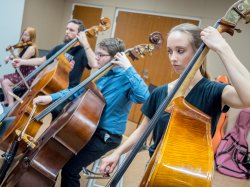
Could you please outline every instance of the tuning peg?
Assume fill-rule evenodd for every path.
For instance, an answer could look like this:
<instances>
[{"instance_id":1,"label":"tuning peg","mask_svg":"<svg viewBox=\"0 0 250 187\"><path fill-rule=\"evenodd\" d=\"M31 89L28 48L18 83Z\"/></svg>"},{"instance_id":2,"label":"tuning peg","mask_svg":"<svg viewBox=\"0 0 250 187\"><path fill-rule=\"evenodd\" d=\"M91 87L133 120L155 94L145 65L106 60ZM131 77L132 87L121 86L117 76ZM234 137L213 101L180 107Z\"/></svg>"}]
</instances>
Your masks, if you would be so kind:
<instances>
[{"instance_id":1,"label":"tuning peg","mask_svg":"<svg viewBox=\"0 0 250 187\"><path fill-rule=\"evenodd\" d=\"M141 58L144 58L146 56L144 54L140 54Z\"/></svg>"}]
</instances>

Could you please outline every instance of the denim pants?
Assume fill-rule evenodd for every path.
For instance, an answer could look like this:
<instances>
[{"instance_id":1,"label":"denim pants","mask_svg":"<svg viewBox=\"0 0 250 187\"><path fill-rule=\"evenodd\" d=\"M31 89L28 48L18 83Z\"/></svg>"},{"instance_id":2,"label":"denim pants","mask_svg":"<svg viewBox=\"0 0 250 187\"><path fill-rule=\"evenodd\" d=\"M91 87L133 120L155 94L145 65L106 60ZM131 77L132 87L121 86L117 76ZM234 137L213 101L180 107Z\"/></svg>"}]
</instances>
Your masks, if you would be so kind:
<instances>
[{"instance_id":1,"label":"denim pants","mask_svg":"<svg viewBox=\"0 0 250 187\"><path fill-rule=\"evenodd\" d=\"M122 138L122 136L118 135L114 135L110 134L103 130L97 129L97 130L94 134L91 139L88 143L83 149L79 151L79 153L70 159L63 168L61 174L62 179L61 180L61 187L80 187L80 175L79 175L82 170L82 167L86 167L109 151L119 146L121 142Z\"/></svg>"}]
</instances>

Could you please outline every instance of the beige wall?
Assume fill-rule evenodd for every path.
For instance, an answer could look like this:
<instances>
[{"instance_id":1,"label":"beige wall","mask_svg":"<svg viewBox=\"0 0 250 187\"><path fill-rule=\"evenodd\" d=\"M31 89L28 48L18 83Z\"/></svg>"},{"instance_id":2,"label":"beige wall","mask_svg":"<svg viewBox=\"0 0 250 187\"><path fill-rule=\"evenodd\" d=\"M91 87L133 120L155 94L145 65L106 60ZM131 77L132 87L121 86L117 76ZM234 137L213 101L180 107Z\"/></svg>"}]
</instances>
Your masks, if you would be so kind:
<instances>
[{"instance_id":1,"label":"beige wall","mask_svg":"<svg viewBox=\"0 0 250 187\"><path fill-rule=\"evenodd\" d=\"M213 0L174 0L176 1L168 0L156 0L158 1L140 0L135 1L133 0L57 0L49 1L51 0L26 0L24 16L22 27L23 28L30 24L38 29L38 44L40 49L49 49L56 44L60 43L63 37L66 23L71 17L74 3L81 4L88 6L93 6L102 7L103 11L102 15L110 18L112 23L115 18L116 9L126 9L130 11L139 11L170 16L187 17L201 19L201 27L204 27L208 25L213 25L217 19L223 16L228 8L236 1L234 0L221 1ZM244 31L240 34L236 34L232 37L225 34L225 37L231 45L243 63L250 69L250 63L248 63L248 48L247 44L250 43L250 37L248 36L250 32L250 26L241 22L237 25ZM209 54L209 70L214 77L220 74L223 70L223 66L221 66L217 57L213 54ZM112 24L111 29L98 36L98 42L103 38L111 36L114 24Z\"/></svg>"},{"instance_id":2,"label":"beige wall","mask_svg":"<svg viewBox=\"0 0 250 187\"><path fill-rule=\"evenodd\" d=\"M73 5L75 3L87 6L95 6L103 8L102 16L109 17L112 24L115 19L116 11L118 9L127 9L130 11L139 11L170 16L187 17L196 18L201 20L201 27L203 27L214 24L218 18L222 17L230 6L236 1L234 0L219 1L217 0L160 0L103 0L31 0L26 0L23 23L22 27L29 25L36 27L38 31L38 44L40 49L48 49L61 42L64 34L64 29L67 21L71 18ZM245 66L250 70L249 55L249 48L248 44L250 43L250 25L246 25L241 22L238 26L243 32L232 37L225 34L225 37L232 47L237 55ZM225 72L224 68L217 56L213 53L209 53L208 58L209 63L208 67L213 77ZM229 129L233 126L234 122L239 110L231 110L230 114ZM98 36L98 42L103 38L111 36L113 27L111 29Z\"/></svg>"},{"instance_id":3,"label":"beige wall","mask_svg":"<svg viewBox=\"0 0 250 187\"><path fill-rule=\"evenodd\" d=\"M10 63L6 64L4 63L4 59L11 54L5 50L7 46L17 44L20 38L20 37L22 21L25 3L25 0L10 0L6 1L1 1L0 4L0 21L1 25L0 34L1 37L0 42L0 77L7 73L5 72L12 73L16 70L12 67Z\"/></svg>"},{"instance_id":4,"label":"beige wall","mask_svg":"<svg viewBox=\"0 0 250 187\"><path fill-rule=\"evenodd\" d=\"M57 44L59 44L62 40L61 34L62 30L62 25L65 24L63 19L64 13L64 0L26 0L23 18L22 28L24 28L28 26L32 26L36 28L37 30L37 43L39 48L42 49L50 49Z\"/></svg>"}]
</instances>

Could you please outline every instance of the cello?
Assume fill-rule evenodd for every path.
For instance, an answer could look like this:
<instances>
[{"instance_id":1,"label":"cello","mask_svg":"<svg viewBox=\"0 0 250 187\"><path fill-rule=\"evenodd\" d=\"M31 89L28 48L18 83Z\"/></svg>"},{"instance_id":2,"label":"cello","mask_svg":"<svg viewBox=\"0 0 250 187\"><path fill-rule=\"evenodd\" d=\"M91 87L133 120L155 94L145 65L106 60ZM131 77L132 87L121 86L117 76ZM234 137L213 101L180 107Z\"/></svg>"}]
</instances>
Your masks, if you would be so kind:
<instances>
[{"instance_id":1,"label":"cello","mask_svg":"<svg viewBox=\"0 0 250 187\"><path fill-rule=\"evenodd\" d=\"M68 75L71 69L69 64L64 56L64 52L68 50L72 46L77 43L78 39L76 37L50 58L46 62L40 66L25 78L25 80L29 80L31 78L36 74L39 73L32 85L32 89L24 95L22 99L24 101L21 103L16 103L13 108L11 108L9 112L6 112L5 116L1 115L2 119L8 116L15 117L14 121L7 124L1 124L0 135L0 146L1 150L7 150L12 141L16 138L15 130L22 127L23 124L25 124L32 109L32 100L39 95L45 95L53 93L68 87ZM102 18L100 21L100 25L91 27L90 29L87 29L83 32L86 32L87 36L94 36L100 31L107 30L110 26L110 20L107 18ZM33 137L35 136L39 129L42 124L42 121L32 121L27 130L26 133ZM36 114L43 110L47 106L37 106ZM53 60L58 57L59 59L57 63L57 61L53 62ZM21 149L25 149L25 146ZM24 152L20 150L19 152ZM43 71L40 73L38 72Z\"/></svg>"},{"instance_id":2,"label":"cello","mask_svg":"<svg viewBox=\"0 0 250 187\"><path fill-rule=\"evenodd\" d=\"M60 170L63 166L71 157L82 149L87 143L93 134L97 126L101 112L105 104L102 97L94 87L92 81L98 78L109 69L112 67L112 61L103 67L70 91L66 96L58 100L57 104L62 103L80 89L87 86L89 87L82 97L81 97L69 107L67 111L54 122L39 138L35 148L31 149L31 148L26 152L24 157L7 177L2 186L53 186ZM142 57L146 52L150 52L155 49L154 45L143 44L126 50L125 53L129 53L129 56L133 59L138 59L137 52ZM56 160L52 159L56 157Z\"/></svg>"},{"instance_id":3,"label":"cello","mask_svg":"<svg viewBox=\"0 0 250 187\"><path fill-rule=\"evenodd\" d=\"M212 175L213 171L213 153L211 141L210 121L210 117L195 108L184 100L183 96L195 73L203 62L208 50L204 43L199 48L181 76L178 80L177 84L164 100L148 123L148 127L140 139L134 146L123 163L106 186L115 187L133 159L142 146L146 139L154 128L157 122L164 111L167 110L171 112L171 119L161 143L158 146L149 164L141 182L140 186L179 186L193 186L198 187L211 186ZM245 19L247 24L250 20L250 4L249 0L240 0L231 6L223 18L216 23L215 27L221 32L228 32L230 35L234 33L235 28L240 19ZM191 138L195 136L195 140Z\"/></svg>"}]
</instances>

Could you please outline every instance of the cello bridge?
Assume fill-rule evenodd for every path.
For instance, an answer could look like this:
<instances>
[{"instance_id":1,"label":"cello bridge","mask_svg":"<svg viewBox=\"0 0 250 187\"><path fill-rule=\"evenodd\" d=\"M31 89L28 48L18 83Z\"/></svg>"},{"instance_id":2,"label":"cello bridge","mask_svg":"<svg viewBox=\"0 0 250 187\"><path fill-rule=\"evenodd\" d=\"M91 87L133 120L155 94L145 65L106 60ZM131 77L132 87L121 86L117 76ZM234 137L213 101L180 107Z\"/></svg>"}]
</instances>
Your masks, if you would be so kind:
<instances>
[{"instance_id":1,"label":"cello bridge","mask_svg":"<svg viewBox=\"0 0 250 187\"><path fill-rule=\"evenodd\" d=\"M27 145L27 147L32 148L32 149L36 147L36 142L35 142L33 137L27 134L23 134L22 138L21 138ZM19 136L21 132L20 130L16 130L17 137L18 136Z\"/></svg>"}]
</instances>

